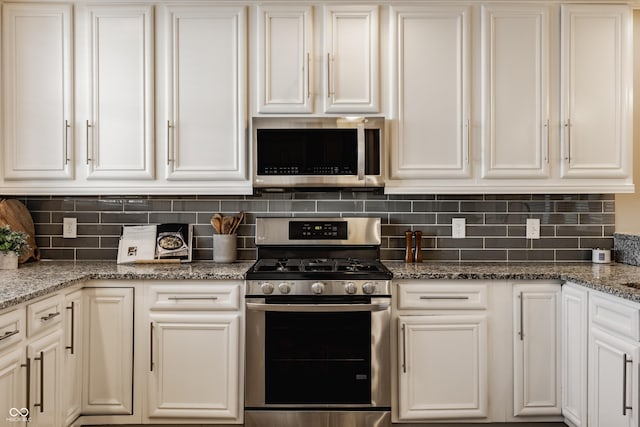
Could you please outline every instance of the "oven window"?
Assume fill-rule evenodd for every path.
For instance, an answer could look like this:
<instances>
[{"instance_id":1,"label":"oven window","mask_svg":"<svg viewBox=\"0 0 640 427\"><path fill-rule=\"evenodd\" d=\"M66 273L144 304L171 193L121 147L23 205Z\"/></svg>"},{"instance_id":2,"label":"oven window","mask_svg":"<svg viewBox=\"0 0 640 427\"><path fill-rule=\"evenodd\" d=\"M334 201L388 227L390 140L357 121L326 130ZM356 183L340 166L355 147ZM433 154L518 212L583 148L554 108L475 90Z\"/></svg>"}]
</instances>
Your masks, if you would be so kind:
<instances>
[{"instance_id":1,"label":"oven window","mask_svg":"<svg viewBox=\"0 0 640 427\"><path fill-rule=\"evenodd\" d=\"M323 313L287 312L267 312L265 320L266 337L265 342L265 403L272 404L367 404L371 402L371 314L367 312Z\"/></svg>"}]
</instances>

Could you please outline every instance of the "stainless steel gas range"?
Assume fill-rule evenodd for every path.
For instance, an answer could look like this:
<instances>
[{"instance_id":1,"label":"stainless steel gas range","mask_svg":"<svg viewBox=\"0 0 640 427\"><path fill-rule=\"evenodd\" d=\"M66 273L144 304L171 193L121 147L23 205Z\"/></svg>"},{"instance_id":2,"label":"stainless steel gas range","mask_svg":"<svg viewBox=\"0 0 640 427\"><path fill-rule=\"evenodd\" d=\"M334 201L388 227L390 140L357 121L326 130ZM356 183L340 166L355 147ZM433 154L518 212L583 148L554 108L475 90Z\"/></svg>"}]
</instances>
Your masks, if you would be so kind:
<instances>
[{"instance_id":1,"label":"stainless steel gas range","mask_svg":"<svg viewBox=\"0 0 640 427\"><path fill-rule=\"evenodd\" d=\"M245 426L250 427L343 427L377 427L390 426L390 322L391 272L379 261L380 235L380 218L257 218L256 238L258 259L246 274L246 365Z\"/></svg>"}]
</instances>

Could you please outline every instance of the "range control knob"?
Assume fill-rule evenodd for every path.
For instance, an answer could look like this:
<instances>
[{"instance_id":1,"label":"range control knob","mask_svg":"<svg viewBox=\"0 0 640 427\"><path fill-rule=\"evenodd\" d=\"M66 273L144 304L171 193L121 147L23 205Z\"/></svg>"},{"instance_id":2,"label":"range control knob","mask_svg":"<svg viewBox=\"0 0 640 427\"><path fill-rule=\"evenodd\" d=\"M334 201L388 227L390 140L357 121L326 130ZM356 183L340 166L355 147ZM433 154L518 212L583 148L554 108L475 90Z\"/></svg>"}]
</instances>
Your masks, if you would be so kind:
<instances>
[{"instance_id":1,"label":"range control knob","mask_svg":"<svg viewBox=\"0 0 640 427\"><path fill-rule=\"evenodd\" d=\"M324 292L325 284L321 282L316 282L311 285L311 289L313 293L314 294L319 295L317 294L321 294Z\"/></svg>"},{"instance_id":2,"label":"range control knob","mask_svg":"<svg viewBox=\"0 0 640 427\"><path fill-rule=\"evenodd\" d=\"M263 282L260 287L261 291L265 294L269 294L273 293L274 289L274 285L269 282Z\"/></svg>"},{"instance_id":3,"label":"range control knob","mask_svg":"<svg viewBox=\"0 0 640 427\"><path fill-rule=\"evenodd\" d=\"M347 282L344 286L344 288L346 293L351 295L356 293L357 291L357 286L355 283L351 282Z\"/></svg>"},{"instance_id":4,"label":"range control knob","mask_svg":"<svg viewBox=\"0 0 640 427\"><path fill-rule=\"evenodd\" d=\"M291 290L291 284L286 282L283 282L278 285L278 288L281 294L289 294Z\"/></svg>"},{"instance_id":5,"label":"range control knob","mask_svg":"<svg viewBox=\"0 0 640 427\"><path fill-rule=\"evenodd\" d=\"M375 284L370 282L365 282L367 283L363 284L363 292L366 294L372 294L375 292L376 288Z\"/></svg>"}]
</instances>

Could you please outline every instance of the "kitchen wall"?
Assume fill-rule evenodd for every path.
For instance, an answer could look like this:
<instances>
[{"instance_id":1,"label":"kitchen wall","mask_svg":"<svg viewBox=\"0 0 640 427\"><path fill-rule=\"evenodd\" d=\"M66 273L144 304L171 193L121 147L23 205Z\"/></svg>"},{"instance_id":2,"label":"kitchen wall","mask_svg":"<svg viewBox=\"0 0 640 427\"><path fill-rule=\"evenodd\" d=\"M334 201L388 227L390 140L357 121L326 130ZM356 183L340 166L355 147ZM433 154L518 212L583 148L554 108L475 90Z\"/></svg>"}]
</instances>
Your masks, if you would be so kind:
<instances>
[{"instance_id":1,"label":"kitchen wall","mask_svg":"<svg viewBox=\"0 0 640 427\"><path fill-rule=\"evenodd\" d=\"M255 259L255 218L259 216L378 216L382 218L382 260L400 260L404 258L404 230L423 230L424 260L445 261L591 261L590 249L594 247L612 248L615 225L615 195L460 195L388 196L378 192L328 192L265 193L252 196L210 196L36 197L19 197L31 211L36 227L37 241L44 259L69 260L115 260L122 224L142 224L168 222L194 223L194 260L212 260L212 227L208 224L213 213L235 214L242 209L247 213L245 223L239 228L238 257L245 260ZM524 237L526 218L539 218L541 223L541 240L528 240ZM465 218L467 222L467 239L451 239L451 218ZM78 238L62 239L63 217L75 217L78 221Z\"/></svg>"}]
</instances>

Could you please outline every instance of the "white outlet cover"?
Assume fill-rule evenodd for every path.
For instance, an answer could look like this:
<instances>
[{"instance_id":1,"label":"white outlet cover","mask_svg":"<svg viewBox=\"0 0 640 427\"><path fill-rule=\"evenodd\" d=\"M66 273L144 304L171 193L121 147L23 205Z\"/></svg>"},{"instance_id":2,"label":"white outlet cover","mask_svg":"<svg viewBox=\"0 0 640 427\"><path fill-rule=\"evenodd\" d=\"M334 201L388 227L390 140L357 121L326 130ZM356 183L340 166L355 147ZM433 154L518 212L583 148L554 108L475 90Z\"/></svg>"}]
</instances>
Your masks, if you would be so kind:
<instances>
[{"instance_id":1,"label":"white outlet cover","mask_svg":"<svg viewBox=\"0 0 640 427\"><path fill-rule=\"evenodd\" d=\"M526 222L526 238L529 239L540 239L540 220L535 218L529 218Z\"/></svg>"},{"instance_id":2,"label":"white outlet cover","mask_svg":"<svg viewBox=\"0 0 640 427\"><path fill-rule=\"evenodd\" d=\"M465 218L452 218L452 238L465 238L466 236L466 222Z\"/></svg>"},{"instance_id":3,"label":"white outlet cover","mask_svg":"<svg viewBox=\"0 0 640 427\"><path fill-rule=\"evenodd\" d=\"M77 218L63 218L63 238L76 238L77 236Z\"/></svg>"}]
</instances>

